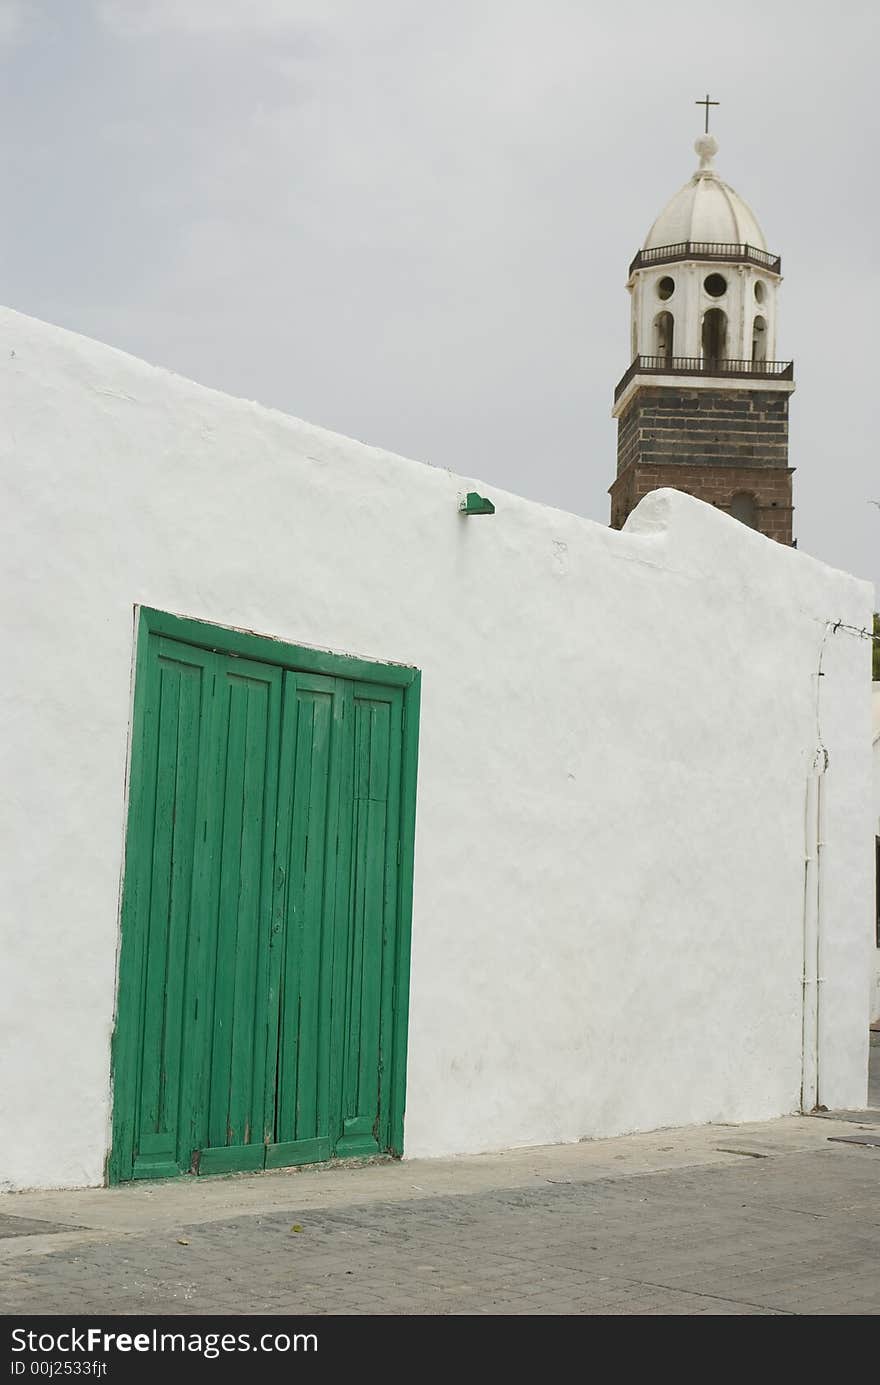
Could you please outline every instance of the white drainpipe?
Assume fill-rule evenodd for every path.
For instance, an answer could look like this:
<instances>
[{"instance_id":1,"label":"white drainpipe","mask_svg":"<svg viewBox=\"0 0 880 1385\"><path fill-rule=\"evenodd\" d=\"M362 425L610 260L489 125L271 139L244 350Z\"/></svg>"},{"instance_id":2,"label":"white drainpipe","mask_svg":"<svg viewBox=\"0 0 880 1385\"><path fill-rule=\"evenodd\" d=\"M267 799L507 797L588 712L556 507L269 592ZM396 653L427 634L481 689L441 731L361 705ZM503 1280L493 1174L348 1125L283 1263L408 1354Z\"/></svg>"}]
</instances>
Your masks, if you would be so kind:
<instances>
[{"instance_id":1,"label":"white drainpipe","mask_svg":"<svg viewBox=\"0 0 880 1385\"><path fill-rule=\"evenodd\" d=\"M820 1038L822 970L821 966L822 946L823 862L825 807L824 777L828 763L827 751L821 747L816 755L812 771L807 780L805 807L805 858L803 926L801 1111L809 1114L821 1104L820 1085Z\"/></svg>"}]
</instances>

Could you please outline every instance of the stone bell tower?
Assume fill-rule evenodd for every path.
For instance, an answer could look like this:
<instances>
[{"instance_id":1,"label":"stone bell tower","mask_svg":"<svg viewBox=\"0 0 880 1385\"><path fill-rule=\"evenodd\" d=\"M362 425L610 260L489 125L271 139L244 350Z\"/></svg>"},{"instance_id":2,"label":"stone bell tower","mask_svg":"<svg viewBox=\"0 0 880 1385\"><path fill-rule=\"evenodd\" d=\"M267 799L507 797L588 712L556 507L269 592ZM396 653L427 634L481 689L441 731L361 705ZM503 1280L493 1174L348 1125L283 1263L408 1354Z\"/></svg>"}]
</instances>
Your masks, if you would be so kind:
<instances>
[{"instance_id":1,"label":"stone bell tower","mask_svg":"<svg viewBox=\"0 0 880 1385\"><path fill-rule=\"evenodd\" d=\"M793 362L776 359L777 297L781 279L781 257L770 252L751 209L711 166L718 145L708 132L695 141L700 167L657 218L630 267L632 363L616 387L613 415L618 419L617 476L611 488L611 526L619 529L642 496L659 487L674 487L704 500L781 543L792 545L792 469L788 464L788 399L794 389Z\"/></svg>"}]
</instances>

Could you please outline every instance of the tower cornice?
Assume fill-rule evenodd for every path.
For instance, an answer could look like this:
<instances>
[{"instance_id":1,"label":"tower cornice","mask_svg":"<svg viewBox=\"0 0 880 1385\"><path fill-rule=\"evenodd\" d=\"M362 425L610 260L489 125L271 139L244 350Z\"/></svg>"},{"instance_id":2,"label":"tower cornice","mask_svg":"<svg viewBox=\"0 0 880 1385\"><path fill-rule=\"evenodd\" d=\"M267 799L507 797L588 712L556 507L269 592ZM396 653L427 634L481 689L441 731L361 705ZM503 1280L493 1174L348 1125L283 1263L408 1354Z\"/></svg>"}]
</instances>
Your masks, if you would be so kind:
<instances>
[{"instance_id":1,"label":"tower cornice","mask_svg":"<svg viewBox=\"0 0 880 1385\"><path fill-rule=\"evenodd\" d=\"M747 386L764 391L792 394L795 390L793 361L725 360L721 362L708 362L700 358L682 357L667 358L639 355L633 361L615 388L612 417L620 417L638 388L663 385L678 388L722 390L726 387L740 390Z\"/></svg>"}]
</instances>

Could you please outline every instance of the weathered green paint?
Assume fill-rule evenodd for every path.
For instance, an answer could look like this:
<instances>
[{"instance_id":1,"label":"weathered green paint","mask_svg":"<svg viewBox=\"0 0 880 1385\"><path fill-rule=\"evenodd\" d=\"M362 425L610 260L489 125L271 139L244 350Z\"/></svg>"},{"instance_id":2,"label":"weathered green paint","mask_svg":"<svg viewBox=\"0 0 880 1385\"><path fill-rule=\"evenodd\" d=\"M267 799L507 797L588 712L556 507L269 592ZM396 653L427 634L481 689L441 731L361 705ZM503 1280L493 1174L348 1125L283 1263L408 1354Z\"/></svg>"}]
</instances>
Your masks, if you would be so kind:
<instances>
[{"instance_id":1,"label":"weathered green paint","mask_svg":"<svg viewBox=\"0 0 880 1385\"><path fill-rule=\"evenodd\" d=\"M402 1153L419 686L418 671L310 650L142 609L139 622L117 1019L113 1050L113 1144L107 1167L110 1181L273 1167L383 1151Z\"/></svg>"}]
</instances>

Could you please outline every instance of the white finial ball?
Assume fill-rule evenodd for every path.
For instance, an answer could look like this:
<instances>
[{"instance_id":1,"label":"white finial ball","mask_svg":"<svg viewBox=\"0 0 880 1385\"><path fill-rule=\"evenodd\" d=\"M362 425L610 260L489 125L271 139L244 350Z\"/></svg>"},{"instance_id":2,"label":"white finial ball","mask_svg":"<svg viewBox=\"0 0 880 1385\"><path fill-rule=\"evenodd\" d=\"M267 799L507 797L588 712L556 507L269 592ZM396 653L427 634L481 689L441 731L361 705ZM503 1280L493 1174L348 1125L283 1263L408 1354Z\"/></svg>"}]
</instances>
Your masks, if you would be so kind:
<instances>
[{"instance_id":1,"label":"white finial ball","mask_svg":"<svg viewBox=\"0 0 880 1385\"><path fill-rule=\"evenodd\" d=\"M718 150L718 143L714 136L707 133L698 137L694 146L695 150L700 157L702 167L707 167Z\"/></svg>"}]
</instances>

